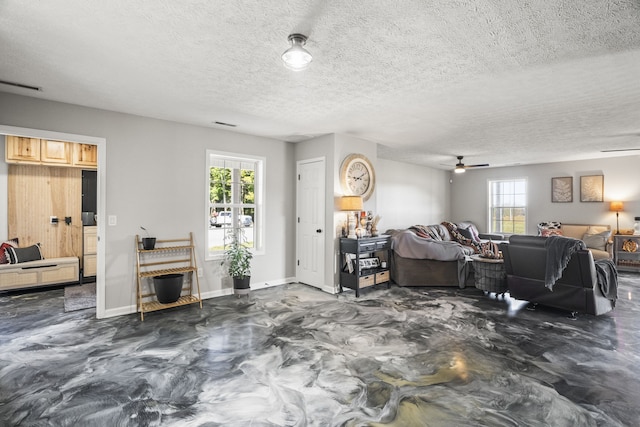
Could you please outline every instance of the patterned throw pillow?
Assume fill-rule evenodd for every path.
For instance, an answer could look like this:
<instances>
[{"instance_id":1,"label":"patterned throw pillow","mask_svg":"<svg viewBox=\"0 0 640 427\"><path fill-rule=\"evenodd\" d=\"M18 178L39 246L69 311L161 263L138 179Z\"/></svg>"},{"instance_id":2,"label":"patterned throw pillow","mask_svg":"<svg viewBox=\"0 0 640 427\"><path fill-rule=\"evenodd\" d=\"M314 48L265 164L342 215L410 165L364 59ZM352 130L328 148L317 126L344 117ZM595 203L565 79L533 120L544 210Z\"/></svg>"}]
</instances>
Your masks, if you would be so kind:
<instances>
[{"instance_id":1,"label":"patterned throw pillow","mask_svg":"<svg viewBox=\"0 0 640 427\"><path fill-rule=\"evenodd\" d=\"M562 226L561 222L552 221L543 222L539 223L537 227L539 236L547 237L550 235L563 235L561 230Z\"/></svg>"},{"instance_id":2,"label":"patterned throw pillow","mask_svg":"<svg viewBox=\"0 0 640 427\"><path fill-rule=\"evenodd\" d=\"M541 231L540 229L540 234L542 237L557 236L563 236L563 233L561 229L542 229Z\"/></svg>"},{"instance_id":3,"label":"patterned throw pillow","mask_svg":"<svg viewBox=\"0 0 640 427\"><path fill-rule=\"evenodd\" d=\"M19 247L19 239L17 238L13 238L0 244L0 264L5 264L9 263L9 260L6 254L6 249L10 247Z\"/></svg>"}]
</instances>

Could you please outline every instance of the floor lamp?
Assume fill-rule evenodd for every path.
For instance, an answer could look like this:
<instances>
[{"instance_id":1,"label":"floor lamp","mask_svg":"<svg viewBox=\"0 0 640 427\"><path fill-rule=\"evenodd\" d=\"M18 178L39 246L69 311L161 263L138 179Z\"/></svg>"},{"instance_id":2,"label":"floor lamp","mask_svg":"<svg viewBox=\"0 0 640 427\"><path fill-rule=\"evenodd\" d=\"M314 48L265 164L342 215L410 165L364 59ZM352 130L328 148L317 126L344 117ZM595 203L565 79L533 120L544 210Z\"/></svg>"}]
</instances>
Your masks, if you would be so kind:
<instances>
[{"instance_id":1,"label":"floor lamp","mask_svg":"<svg viewBox=\"0 0 640 427\"><path fill-rule=\"evenodd\" d=\"M357 238L355 230L358 218L356 213L356 218L352 218L353 214L352 216L349 212L358 212L362 211L363 207L363 201L361 196L343 196L340 200L340 210L348 212L347 217L348 237L353 239Z\"/></svg>"},{"instance_id":2,"label":"floor lamp","mask_svg":"<svg viewBox=\"0 0 640 427\"><path fill-rule=\"evenodd\" d=\"M614 234L620 234L619 229L619 212L623 211L623 202L619 201L613 201L611 202L610 203L610 211L616 212L616 223L617 221L616 228L616 233Z\"/></svg>"}]
</instances>

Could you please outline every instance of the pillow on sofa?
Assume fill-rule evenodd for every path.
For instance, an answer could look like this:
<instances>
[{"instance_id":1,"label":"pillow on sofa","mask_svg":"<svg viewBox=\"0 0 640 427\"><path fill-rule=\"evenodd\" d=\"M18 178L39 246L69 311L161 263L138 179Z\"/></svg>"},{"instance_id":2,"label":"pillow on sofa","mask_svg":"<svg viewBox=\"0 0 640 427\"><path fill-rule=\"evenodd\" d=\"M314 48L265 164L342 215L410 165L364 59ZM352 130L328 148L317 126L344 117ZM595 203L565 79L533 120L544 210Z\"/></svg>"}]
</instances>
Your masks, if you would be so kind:
<instances>
[{"instance_id":1,"label":"pillow on sofa","mask_svg":"<svg viewBox=\"0 0 640 427\"><path fill-rule=\"evenodd\" d=\"M471 240L475 242L480 242L478 236L474 233L473 226L469 226L468 228L457 228L458 232L466 238Z\"/></svg>"},{"instance_id":2,"label":"pillow on sofa","mask_svg":"<svg viewBox=\"0 0 640 427\"><path fill-rule=\"evenodd\" d=\"M546 222L542 222L537 225L538 231L538 235L540 236L544 236L546 237L543 233L544 230L561 230L562 226L561 222L553 221L548 221ZM558 235L556 234L547 234L547 236L550 235Z\"/></svg>"},{"instance_id":3,"label":"pillow on sofa","mask_svg":"<svg viewBox=\"0 0 640 427\"><path fill-rule=\"evenodd\" d=\"M556 236L563 236L563 233L561 229L541 229L540 231L540 235L543 237Z\"/></svg>"},{"instance_id":4,"label":"pillow on sofa","mask_svg":"<svg viewBox=\"0 0 640 427\"><path fill-rule=\"evenodd\" d=\"M18 248L10 247L6 249L10 264L15 264L32 261L44 259L42 255L39 242L38 244L23 248Z\"/></svg>"},{"instance_id":5,"label":"pillow on sofa","mask_svg":"<svg viewBox=\"0 0 640 427\"><path fill-rule=\"evenodd\" d=\"M17 237L6 241L1 244L0 245L0 264L5 264L9 263L9 260L6 254L6 249L10 247L19 247L19 240Z\"/></svg>"},{"instance_id":6,"label":"pillow on sofa","mask_svg":"<svg viewBox=\"0 0 640 427\"><path fill-rule=\"evenodd\" d=\"M611 231L605 231L600 233L595 234L585 233L582 238L583 241L588 248L596 249L606 251L606 245L610 237Z\"/></svg>"}]
</instances>

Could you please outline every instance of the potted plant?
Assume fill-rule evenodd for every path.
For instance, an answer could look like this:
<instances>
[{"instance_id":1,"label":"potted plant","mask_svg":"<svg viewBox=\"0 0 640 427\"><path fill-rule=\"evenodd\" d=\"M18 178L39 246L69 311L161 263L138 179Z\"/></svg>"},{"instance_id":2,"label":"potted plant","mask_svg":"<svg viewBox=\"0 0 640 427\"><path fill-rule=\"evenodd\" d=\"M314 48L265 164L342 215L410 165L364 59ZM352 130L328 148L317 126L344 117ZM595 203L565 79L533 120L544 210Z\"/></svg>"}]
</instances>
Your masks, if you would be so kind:
<instances>
[{"instance_id":1,"label":"potted plant","mask_svg":"<svg viewBox=\"0 0 640 427\"><path fill-rule=\"evenodd\" d=\"M147 237L143 237L142 239L143 249L147 250L151 250L155 248L156 238L154 237L150 237L149 233L148 232L144 227L140 226L140 227L145 233Z\"/></svg>"},{"instance_id":2,"label":"potted plant","mask_svg":"<svg viewBox=\"0 0 640 427\"><path fill-rule=\"evenodd\" d=\"M229 230L228 235L231 241L225 247L223 265L226 265L229 276L233 278L234 288L234 292L239 295L249 293L250 288L251 260L253 255L249 247L245 244L246 240L243 229L236 227Z\"/></svg>"}]
</instances>

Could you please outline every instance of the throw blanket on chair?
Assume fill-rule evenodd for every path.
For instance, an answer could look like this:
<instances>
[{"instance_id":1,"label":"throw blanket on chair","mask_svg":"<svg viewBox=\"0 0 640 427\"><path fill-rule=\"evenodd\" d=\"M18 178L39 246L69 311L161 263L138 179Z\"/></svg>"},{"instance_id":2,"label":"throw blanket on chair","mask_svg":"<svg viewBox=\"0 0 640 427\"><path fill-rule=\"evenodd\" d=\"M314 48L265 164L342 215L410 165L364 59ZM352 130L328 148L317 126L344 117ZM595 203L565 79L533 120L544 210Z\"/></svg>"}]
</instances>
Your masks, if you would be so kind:
<instances>
[{"instance_id":1,"label":"throw blanket on chair","mask_svg":"<svg viewBox=\"0 0 640 427\"><path fill-rule=\"evenodd\" d=\"M568 264L573 254L579 250L586 250L586 244L581 240L560 236L549 236L545 242L545 247L547 251L546 258L545 285L549 290L553 291L553 286L560 277Z\"/></svg>"},{"instance_id":2,"label":"throw blanket on chair","mask_svg":"<svg viewBox=\"0 0 640 427\"><path fill-rule=\"evenodd\" d=\"M613 261L609 259L595 260L595 266L597 275L597 279L600 290L604 296L612 302L614 307L617 299L617 270Z\"/></svg>"}]
</instances>

